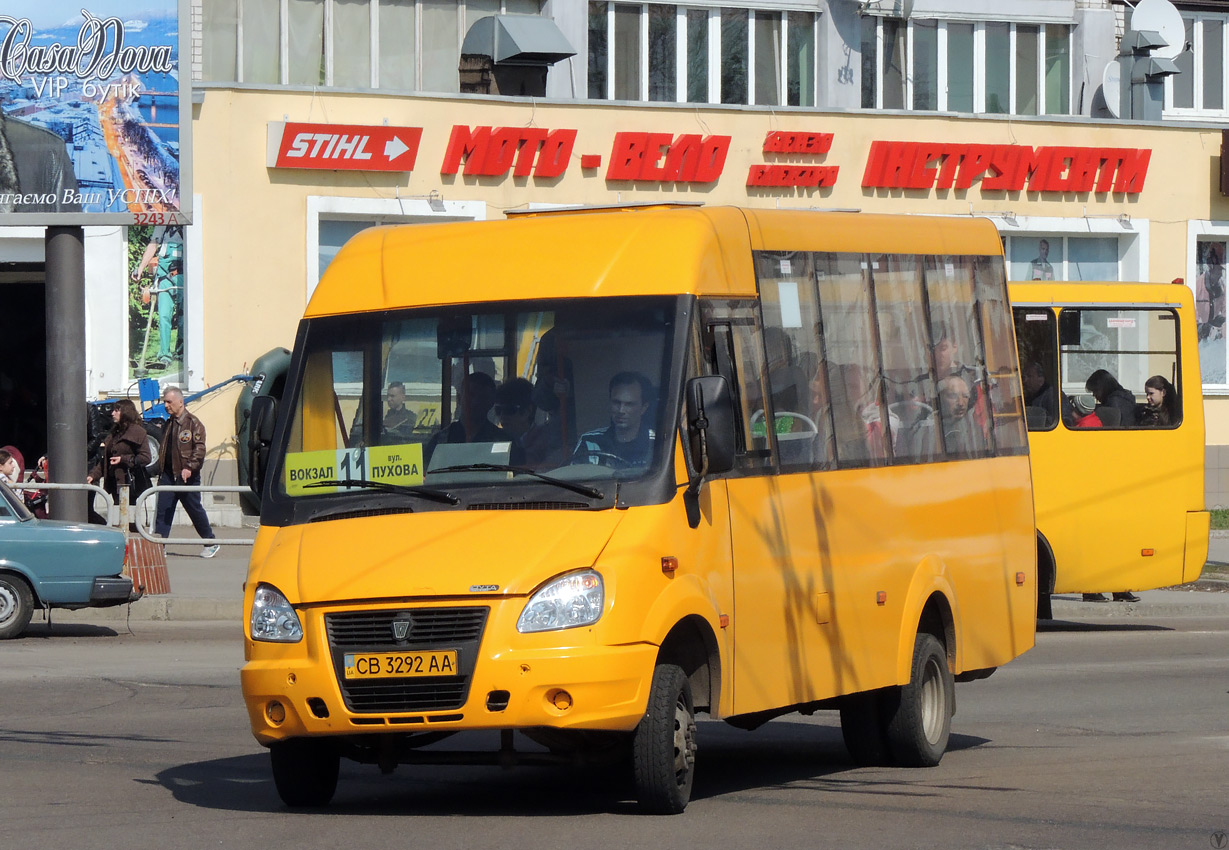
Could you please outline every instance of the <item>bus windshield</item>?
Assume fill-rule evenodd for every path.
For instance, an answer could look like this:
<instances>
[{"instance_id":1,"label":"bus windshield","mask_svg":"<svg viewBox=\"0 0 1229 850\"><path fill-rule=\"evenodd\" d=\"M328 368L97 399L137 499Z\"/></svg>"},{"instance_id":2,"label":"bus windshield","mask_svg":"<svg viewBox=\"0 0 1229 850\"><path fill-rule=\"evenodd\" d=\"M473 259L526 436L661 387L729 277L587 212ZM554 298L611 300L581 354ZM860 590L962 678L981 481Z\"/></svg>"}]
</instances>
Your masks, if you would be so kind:
<instances>
[{"instance_id":1,"label":"bus windshield","mask_svg":"<svg viewBox=\"0 0 1229 850\"><path fill-rule=\"evenodd\" d=\"M397 491L423 496L436 509L459 504L481 489L483 502L492 500L492 489L552 486L601 501L614 492L616 483L648 476L665 462L677 412L659 393L669 380L672 343L679 305L675 297L623 298L489 303L323 317L309 320L303 330L300 376L288 399L291 409L283 462L274 495L303 498Z\"/></svg>"}]
</instances>

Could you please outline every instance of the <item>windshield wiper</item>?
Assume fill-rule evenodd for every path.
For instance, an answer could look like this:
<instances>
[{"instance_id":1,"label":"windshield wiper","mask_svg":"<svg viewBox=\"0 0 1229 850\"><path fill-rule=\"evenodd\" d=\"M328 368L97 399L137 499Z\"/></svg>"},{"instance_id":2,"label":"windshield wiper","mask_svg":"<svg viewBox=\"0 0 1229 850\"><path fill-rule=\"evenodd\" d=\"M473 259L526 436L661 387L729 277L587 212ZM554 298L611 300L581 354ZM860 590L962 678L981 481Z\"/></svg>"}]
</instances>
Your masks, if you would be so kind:
<instances>
[{"instance_id":1,"label":"windshield wiper","mask_svg":"<svg viewBox=\"0 0 1229 850\"><path fill-rule=\"evenodd\" d=\"M323 480L303 485L305 488L338 487L353 487L421 497L432 501L454 505L458 505L461 499L449 492L431 488L413 485L399 485L375 480L347 478Z\"/></svg>"},{"instance_id":2,"label":"windshield wiper","mask_svg":"<svg viewBox=\"0 0 1229 850\"><path fill-rule=\"evenodd\" d=\"M586 485L560 479L540 473L527 467L488 463L469 464L443 467L429 470L427 474L478 471L509 472L531 476L545 482L594 499L605 499L604 493L596 488Z\"/></svg>"}]
</instances>

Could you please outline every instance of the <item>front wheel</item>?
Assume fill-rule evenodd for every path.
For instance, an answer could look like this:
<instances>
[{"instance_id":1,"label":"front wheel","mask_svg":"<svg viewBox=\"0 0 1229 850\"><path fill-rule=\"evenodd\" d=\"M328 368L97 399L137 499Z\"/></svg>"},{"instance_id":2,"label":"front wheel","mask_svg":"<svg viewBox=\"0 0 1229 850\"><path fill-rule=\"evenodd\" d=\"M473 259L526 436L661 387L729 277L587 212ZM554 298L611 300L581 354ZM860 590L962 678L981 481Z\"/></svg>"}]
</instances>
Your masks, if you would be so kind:
<instances>
[{"instance_id":1,"label":"front wheel","mask_svg":"<svg viewBox=\"0 0 1229 850\"><path fill-rule=\"evenodd\" d=\"M947 654L941 642L931 634L920 634L916 637L910 682L896 691L897 703L889 715L887 733L893 757L897 763L904 766L929 767L938 765L946 749L950 735L951 719L955 709L954 680L948 664Z\"/></svg>"},{"instance_id":2,"label":"front wheel","mask_svg":"<svg viewBox=\"0 0 1229 850\"><path fill-rule=\"evenodd\" d=\"M323 807L331 801L336 789L339 771L340 755L330 741L311 738L301 738L275 743L270 748L272 770L276 788L285 805L295 808L310 808Z\"/></svg>"},{"instance_id":3,"label":"front wheel","mask_svg":"<svg viewBox=\"0 0 1229 850\"><path fill-rule=\"evenodd\" d=\"M686 674L677 665L663 664L655 668L650 692L648 709L633 734L633 763L637 798L642 811L652 814L678 814L684 810L689 800L694 776L695 755L697 748L693 698Z\"/></svg>"},{"instance_id":4,"label":"front wheel","mask_svg":"<svg viewBox=\"0 0 1229 850\"><path fill-rule=\"evenodd\" d=\"M8 639L16 637L23 633L31 620L33 611L33 594L28 584L22 579L12 575L0 574L0 639Z\"/></svg>"}]
</instances>

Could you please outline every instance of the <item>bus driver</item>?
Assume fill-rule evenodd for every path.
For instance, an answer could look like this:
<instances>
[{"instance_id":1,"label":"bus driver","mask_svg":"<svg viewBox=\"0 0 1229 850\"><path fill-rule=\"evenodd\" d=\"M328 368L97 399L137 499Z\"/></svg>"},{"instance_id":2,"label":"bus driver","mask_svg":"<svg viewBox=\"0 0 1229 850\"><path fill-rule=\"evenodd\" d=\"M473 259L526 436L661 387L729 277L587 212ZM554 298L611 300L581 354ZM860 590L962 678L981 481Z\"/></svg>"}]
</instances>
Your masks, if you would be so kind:
<instances>
[{"instance_id":1,"label":"bus driver","mask_svg":"<svg viewBox=\"0 0 1229 850\"><path fill-rule=\"evenodd\" d=\"M644 419L652 400L652 386L648 378L637 372L619 372L611 378L609 385L611 422L608 427L583 433L573 454L573 463L583 463L631 466L646 466L651 462L655 433Z\"/></svg>"}]
</instances>

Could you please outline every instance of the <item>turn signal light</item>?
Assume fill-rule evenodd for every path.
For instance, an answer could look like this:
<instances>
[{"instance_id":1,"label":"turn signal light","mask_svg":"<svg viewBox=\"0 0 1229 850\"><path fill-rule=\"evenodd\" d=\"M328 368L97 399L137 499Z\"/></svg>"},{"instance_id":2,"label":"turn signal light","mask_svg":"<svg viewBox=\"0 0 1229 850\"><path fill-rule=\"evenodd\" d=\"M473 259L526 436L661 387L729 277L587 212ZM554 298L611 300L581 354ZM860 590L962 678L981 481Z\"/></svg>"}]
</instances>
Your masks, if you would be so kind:
<instances>
[{"instance_id":1,"label":"turn signal light","mask_svg":"<svg viewBox=\"0 0 1229 850\"><path fill-rule=\"evenodd\" d=\"M878 591L876 594L876 603L881 606L886 604L886 600L887 596L886 591Z\"/></svg>"},{"instance_id":2,"label":"turn signal light","mask_svg":"<svg viewBox=\"0 0 1229 850\"><path fill-rule=\"evenodd\" d=\"M674 556L663 556L661 559L661 568L663 573L667 575L673 574L678 569L678 559Z\"/></svg>"},{"instance_id":3,"label":"turn signal light","mask_svg":"<svg viewBox=\"0 0 1229 850\"><path fill-rule=\"evenodd\" d=\"M1154 549L1150 548L1141 549L1141 556L1146 557L1152 557L1155 553Z\"/></svg>"},{"instance_id":4,"label":"turn signal light","mask_svg":"<svg viewBox=\"0 0 1229 850\"><path fill-rule=\"evenodd\" d=\"M1026 579L1026 574L1022 571L1018 571L1015 578L1017 586L1024 586Z\"/></svg>"}]
</instances>

